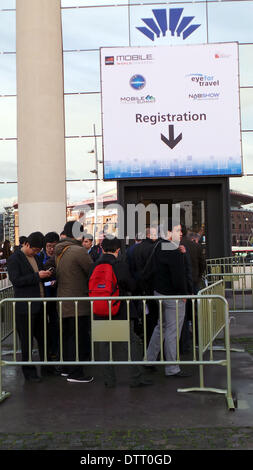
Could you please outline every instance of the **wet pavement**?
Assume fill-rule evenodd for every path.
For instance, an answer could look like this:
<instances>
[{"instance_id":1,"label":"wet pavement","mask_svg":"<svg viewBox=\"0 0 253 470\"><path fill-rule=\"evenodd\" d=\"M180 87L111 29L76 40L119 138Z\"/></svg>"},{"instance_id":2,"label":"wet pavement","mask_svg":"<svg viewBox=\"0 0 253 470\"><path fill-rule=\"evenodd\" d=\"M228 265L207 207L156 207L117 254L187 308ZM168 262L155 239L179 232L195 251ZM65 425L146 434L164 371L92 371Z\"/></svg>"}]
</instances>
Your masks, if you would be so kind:
<instances>
[{"instance_id":1,"label":"wet pavement","mask_svg":"<svg viewBox=\"0 0 253 470\"><path fill-rule=\"evenodd\" d=\"M118 387L111 389L104 388L101 366L90 366L89 371L95 377L92 383L70 383L60 376L43 377L42 383L25 383L20 367L8 366L3 368L3 389L12 395L0 404L0 450L8 449L51 450L74 449L78 450L91 449L164 449L253 449L253 328L252 313L233 314L231 325L231 347L246 348L241 352L231 352L232 366L232 387L236 405L235 411L228 410L225 395L208 392L178 393L177 388L199 386L198 366L185 366L185 370L192 372L192 377L184 378L165 378L163 366L158 367L156 372L149 373L148 377L155 383L151 386L133 389L129 387L127 366L117 367ZM222 366L205 366L205 385L209 387L226 388L226 368ZM224 352L214 351L214 358L222 359Z\"/></svg>"}]
</instances>

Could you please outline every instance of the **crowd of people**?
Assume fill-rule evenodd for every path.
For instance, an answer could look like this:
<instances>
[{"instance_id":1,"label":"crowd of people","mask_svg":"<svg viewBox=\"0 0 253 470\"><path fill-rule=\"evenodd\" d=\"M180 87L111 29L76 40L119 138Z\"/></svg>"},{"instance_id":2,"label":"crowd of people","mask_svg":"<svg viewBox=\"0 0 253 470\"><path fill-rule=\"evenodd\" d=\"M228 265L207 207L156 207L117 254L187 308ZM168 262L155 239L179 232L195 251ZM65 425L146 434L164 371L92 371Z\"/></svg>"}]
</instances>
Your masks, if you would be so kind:
<instances>
[{"instance_id":1,"label":"crowd of people","mask_svg":"<svg viewBox=\"0 0 253 470\"><path fill-rule=\"evenodd\" d=\"M7 260L12 253L10 241L6 239L2 244L0 248L0 280L5 279L6 279L7 275L6 274L6 266Z\"/></svg>"},{"instance_id":2,"label":"crowd of people","mask_svg":"<svg viewBox=\"0 0 253 470\"><path fill-rule=\"evenodd\" d=\"M142 361L145 354L147 360L154 362L159 358L161 344L160 335L162 328L164 341L164 356L166 361L176 361L177 324L175 299L165 299L162 303L162 326L156 297L192 295L198 292L205 265L201 247L194 234L188 234L182 225L174 225L170 219L166 233L159 232L153 227L147 228L144 236L137 236L134 244L125 251L120 239L100 233L98 243L94 245L92 235L84 232L80 240L73 236L73 226L75 222L67 222L62 233L50 232L44 236L41 232L34 232L22 239L20 245L7 260L8 274L14 290L14 297L19 299L44 298L50 299L46 304L46 323L47 347L45 352L43 303L39 301L32 301L30 310L27 301L16 301L16 326L21 345L22 361L30 363L22 366L24 378L28 381L37 382L41 380L36 368L29 359L31 355L28 333L37 340L40 361L47 363L41 369L42 376L54 374L65 376L68 382L91 382L94 378L89 372L89 366L84 367L80 362L89 362L91 357L91 306L89 301L77 299L91 296L95 272L103 276L98 287L105 288L108 272L113 273L117 287L116 293L120 296L153 296L146 303L145 319L147 328L143 331L143 303L136 299L130 301L130 337L132 361ZM190 323L192 319L191 304L182 299L177 304L181 351L186 351L190 346ZM154 383L147 378L148 367L154 369L155 366L143 366L132 364L130 368L130 387L150 385ZM106 387L115 387L117 380L114 366L110 364L103 367L104 381ZM181 371L177 363L165 366L165 377L187 377L186 371ZM119 300L113 319L127 319L127 303ZM109 361L109 342L99 342L98 347L99 360ZM113 346L113 356L115 360L121 354L127 354L127 343L115 342ZM61 368L50 365L50 361L58 362L60 358L60 339L59 314L62 320L62 341L63 363ZM97 321L109 318L107 311L98 314L94 309L94 316ZM56 298L71 298L79 301L65 300L60 305ZM76 362L76 350L80 361ZM101 268L111 266L109 271ZM30 315L30 327L27 326Z\"/></svg>"}]
</instances>

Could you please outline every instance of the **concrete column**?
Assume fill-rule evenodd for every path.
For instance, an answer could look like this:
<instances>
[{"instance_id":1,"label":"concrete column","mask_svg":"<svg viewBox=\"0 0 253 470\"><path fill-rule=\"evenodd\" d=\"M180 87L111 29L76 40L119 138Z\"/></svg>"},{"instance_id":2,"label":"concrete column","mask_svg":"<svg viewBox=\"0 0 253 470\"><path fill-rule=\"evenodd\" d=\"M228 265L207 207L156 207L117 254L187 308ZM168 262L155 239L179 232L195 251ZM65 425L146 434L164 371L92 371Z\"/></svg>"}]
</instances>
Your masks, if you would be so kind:
<instances>
[{"instance_id":1,"label":"concrete column","mask_svg":"<svg viewBox=\"0 0 253 470\"><path fill-rule=\"evenodd\" d=\"M18 142L17 146L18 160L18 195L19 217L19 235L25 235L38 230L44 233L51 231L62 231L66 218L66 179L64 111L62 39L60 0L18 0L16 4L17 78L17 128Z\"/></svg>"}]
</instances>

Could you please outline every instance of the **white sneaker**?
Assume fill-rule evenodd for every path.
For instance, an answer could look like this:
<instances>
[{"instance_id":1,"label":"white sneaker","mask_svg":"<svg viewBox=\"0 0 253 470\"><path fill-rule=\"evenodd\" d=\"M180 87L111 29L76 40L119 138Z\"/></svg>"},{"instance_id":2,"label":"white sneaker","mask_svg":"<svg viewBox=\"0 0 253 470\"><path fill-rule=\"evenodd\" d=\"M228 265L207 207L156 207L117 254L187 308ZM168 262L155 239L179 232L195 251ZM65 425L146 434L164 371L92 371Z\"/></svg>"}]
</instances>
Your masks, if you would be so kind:
<instances>
[{"instance_id":1,"label":"white sneaker","mask_svg":"<svg viewBox=\"0 0 253 470\"><path fill-rule=\"evenodd\" d=\"M69 382L76 382L85 383L92 382L94 379L94 377L90 376L83 376L81 377L76 378L68 377L67 380Z\"/></svg>"}]
</instances>

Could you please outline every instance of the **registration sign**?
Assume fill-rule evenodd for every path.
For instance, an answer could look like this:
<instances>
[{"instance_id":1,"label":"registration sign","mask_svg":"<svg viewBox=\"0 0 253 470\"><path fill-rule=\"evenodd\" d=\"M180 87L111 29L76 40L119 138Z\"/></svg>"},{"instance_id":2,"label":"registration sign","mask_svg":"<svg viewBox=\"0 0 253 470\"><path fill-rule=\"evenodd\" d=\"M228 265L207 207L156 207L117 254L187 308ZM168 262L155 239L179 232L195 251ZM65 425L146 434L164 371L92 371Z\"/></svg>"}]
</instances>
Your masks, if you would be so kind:
<instances>
[{"instance_id":1,"label":"registration sign","mask_svg":"<svg viewBox=\"0 0 253 470\"><path fill-rule=\"evenodd\" d=\"M214 44L178 46L103 48L100 49L101 67L103 139L104 167L104 179L169 177L242 175L242 167L238 59L238 43L218 43Z\"/></svg>"}]
</instances>

